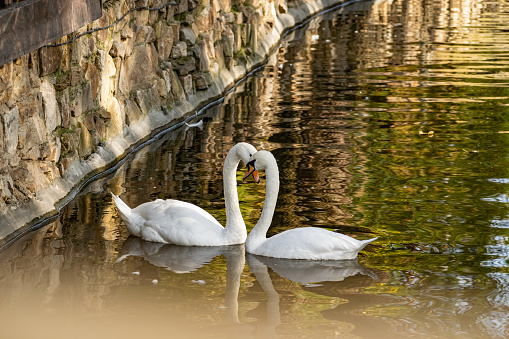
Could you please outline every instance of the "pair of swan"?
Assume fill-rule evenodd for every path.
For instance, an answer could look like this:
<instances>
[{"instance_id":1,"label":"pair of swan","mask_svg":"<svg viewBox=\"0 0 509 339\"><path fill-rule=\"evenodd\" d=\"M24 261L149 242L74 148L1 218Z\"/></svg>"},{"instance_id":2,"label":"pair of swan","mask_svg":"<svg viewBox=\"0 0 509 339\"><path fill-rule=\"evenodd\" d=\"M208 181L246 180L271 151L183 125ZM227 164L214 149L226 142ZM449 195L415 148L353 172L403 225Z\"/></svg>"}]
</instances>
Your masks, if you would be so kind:
<instances>
[{"instance_id":1,"label":"pair of swan","mask_svg":"<svg viewBox=\"0 0 509 339\"><path fill-rule=\"evenodd\" d=\"M288 230L269 238L265 237L272 220L279 190L279 172L276 160L269 151L258 151L249 143L238 143L228 152L223 169L224 189L227 221L224 229L214 217L204 210L192 204L172 199L164 200L159 199L142 204L133 209L129 208L118 196L112 195L120 215L131 234L148 241L189 246L222 246L246 243L246 251L253 254L270 257L291 259L332 260L355 259L359 251L377 238L361 241L342 234L315 227L307 227ZM246 227L240 211L236 185L236 169L241 160L249 166L245 179L251 175L259 183L258 170L266 169L266 197L260 219L247 237Z\"/></svg>"}]
</instances>

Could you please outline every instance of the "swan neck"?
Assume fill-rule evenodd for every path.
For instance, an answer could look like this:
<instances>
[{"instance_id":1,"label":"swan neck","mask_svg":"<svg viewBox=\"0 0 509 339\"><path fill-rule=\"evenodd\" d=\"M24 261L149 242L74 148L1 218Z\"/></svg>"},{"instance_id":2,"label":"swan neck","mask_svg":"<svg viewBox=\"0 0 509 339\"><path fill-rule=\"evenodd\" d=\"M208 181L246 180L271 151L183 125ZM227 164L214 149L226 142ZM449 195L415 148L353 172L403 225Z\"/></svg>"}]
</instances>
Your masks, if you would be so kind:
<instances>
[{"instance_id":1,"label":"swan neck","mask_svg":"<svg viewBox=\"0 0 509 339\"><path fill-rule=\"evenodd\" d=\"M247 236L247 232L243 218L240 210L237 189L236 170L241 159L232 148L228 154L225 160L223 171L225 206L227 221L226 220L225 234L229 237L238 239L240 237L245 239Z\"/></svg>"},{"instance_id":2,"label":"swan neck","mask_svg":"<svg viewBox=\"0 0 509 339\"><path fill-rule=\"evenodd\" d=\"M268 167L265 168L266 180L266 197L263 206L262 212L259 220L251 232L246 246L250 247L255 246L255 244L266 239L266 234L271 224L276 206L280 183L279 180L279 173L276 161L275 160L270 162Z\"/></svg>"}]
</instances>

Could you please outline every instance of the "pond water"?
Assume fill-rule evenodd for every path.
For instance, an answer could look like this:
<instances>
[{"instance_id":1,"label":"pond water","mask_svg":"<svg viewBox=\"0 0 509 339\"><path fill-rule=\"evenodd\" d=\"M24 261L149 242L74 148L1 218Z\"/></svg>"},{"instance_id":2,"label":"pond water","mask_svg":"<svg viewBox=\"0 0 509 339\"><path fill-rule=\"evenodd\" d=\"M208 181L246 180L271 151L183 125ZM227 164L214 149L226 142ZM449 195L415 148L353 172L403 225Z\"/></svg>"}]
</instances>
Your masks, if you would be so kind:
<instances>
[{"instance_id":1,"label":"pond water","mask_svg":"<svg viewBox=\"0 0 509 339\"><path fill-rule=\"evenodd\" d=\"M0 335L6 338L177 337L288 338L506 338L509 334L509 100L509 5L503 1L394 1L358 1L316 18L302 28L290 33L262 70L242 83L223 103L204 112L202 128L181 129L170 132L133 155L112 174L88 185L61 213L56 220L18 240L0 252ZM158 198L176 198L202 206L225 224L221 166L229 149L240 140L273 152L280 167L281 191L269 236L287 229L306 226L326 227L362 239L378 236L353 262L284 261L246 255L242 245L222 248L191 248L150 243L129 236L108 192L119 194L131 207ZM250 230L259 218L265 192L264 182L240 181L245 170L239 167L238 178L241 209Z\"/></svg>"}]
</instances>

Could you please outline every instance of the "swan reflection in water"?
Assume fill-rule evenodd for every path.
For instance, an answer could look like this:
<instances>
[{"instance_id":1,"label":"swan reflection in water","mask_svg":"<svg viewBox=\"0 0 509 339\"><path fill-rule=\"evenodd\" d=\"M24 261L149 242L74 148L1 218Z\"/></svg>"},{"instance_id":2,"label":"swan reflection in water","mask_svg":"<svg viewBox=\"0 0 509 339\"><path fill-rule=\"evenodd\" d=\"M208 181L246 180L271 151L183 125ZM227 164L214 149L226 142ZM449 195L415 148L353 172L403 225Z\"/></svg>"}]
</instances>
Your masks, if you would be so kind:
<instances>
[{"instance_id":1,"label":"swan reflection in water","mask_svg":"<svg viewBox=\"0 0 509 339\"><path fill-rule=\"evenodd\" d=\"M371 278L374 283L378 278L374 272L357 262L357 259L349 260L335 260L327 261L282 259L259 256L247 253L246 260L251 272L255 275L256 279L267 297L267 323L257 328L257 336L266 338L270 337L277 338L276 328L281 322L281 315L279 305L279 295L274 287L273 282L269 274L269 268L283 278L306 285L319 282L341 282L348 278L360 274Z\"/></svg>"},{"instance_id":2,"label":"swan reflection in water","mask_svg":"<svg viewBox=\"0 0 509 339\"><path fill-rule=\"evenodd\" d=\"M225 300L225 319L227 323L241 325L244 337L266 338L277 337L276 329L281 323L281 316L279 304L280 297L274 286L269 270L270 269L283 278L302 284L302 288L306 289L314 283L332 282L336 283L344 281L348 278L360 275L373 282L377 281L377 276L373 271L358 263L356 259L352 260L316 261L268 258L245 253L244 245L240 245L213 247L183 246L150 242L137 237L131 236L124 242L117 264L132 256L141 258L153 265L180 274L189 273L197 270L209 263L216 257L222 254L225 258L227 266ZM250 270L254 275L267 298L266 309L262 311L266 316L267 322L249 322L242 324L239 318L239 305L238 300L242 274L246 260Z\"/></svg>"},{"instance_id":3,"label":"swan reflection in water","mask_svg":"<svg viewBox=\"0 0 509 339\"><path fill-rule=\"evenodd\" d=\"M134 236L129 236L124 243L119 257L117 263L131 256L139 257L153 265L179 274L189 273L197 270L213 260L217 256L222 255L225 257L227 266L225 300L226 321L230 323L240 323L238 316L238 297L241 275L245 265L245 250L244 245L214 246L184 246L151 242L142 239Z\"/></svg>"}]
</instances>

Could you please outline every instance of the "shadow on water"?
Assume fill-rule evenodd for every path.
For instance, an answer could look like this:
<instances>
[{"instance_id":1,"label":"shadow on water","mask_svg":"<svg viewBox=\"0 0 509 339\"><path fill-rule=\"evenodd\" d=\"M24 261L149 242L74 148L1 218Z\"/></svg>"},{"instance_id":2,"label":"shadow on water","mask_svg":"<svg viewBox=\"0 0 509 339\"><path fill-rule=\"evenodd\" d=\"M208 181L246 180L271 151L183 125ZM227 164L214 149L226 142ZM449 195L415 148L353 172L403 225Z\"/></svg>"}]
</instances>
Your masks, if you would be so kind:
<instances>
[{"instance_id":1,"label":"shadow on water","mask_svg":"<svg viewBox=\"0 0 509 339\"><path fill-rule=\"evenodd\" d=\"M54 222L18 240L0 254L0 333L3 337L44 338L107 336L125 337L184 336L262 337L443 338L506 338L509 333L508 224L509 70L506 2L464 2L433 1L361 1L311 21L304 29L293 31L262 69L231 93L220 106L210 108L203 117L202 128L178 129L140 150L107 177L92 183L65 208ZM376 235L380 238L360 253L357 263L290 262L247 256L248 266L244 262L244 252L233 249L196 249L146 243L130 238L113 205L109 191L119 194L131 207L156 198L176 198L201 206L224 224L225 218L221 168L228 150L237 142L248 141L258 148L272 150L281 170L281 191L269 236L287 229L306 226L323 227L364 239ZM240 168L237 174L242 214L249 229L258 221L265 191L264 185L240 181L244 172Z\"/></svg>"}]
</instances>

